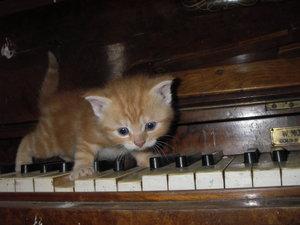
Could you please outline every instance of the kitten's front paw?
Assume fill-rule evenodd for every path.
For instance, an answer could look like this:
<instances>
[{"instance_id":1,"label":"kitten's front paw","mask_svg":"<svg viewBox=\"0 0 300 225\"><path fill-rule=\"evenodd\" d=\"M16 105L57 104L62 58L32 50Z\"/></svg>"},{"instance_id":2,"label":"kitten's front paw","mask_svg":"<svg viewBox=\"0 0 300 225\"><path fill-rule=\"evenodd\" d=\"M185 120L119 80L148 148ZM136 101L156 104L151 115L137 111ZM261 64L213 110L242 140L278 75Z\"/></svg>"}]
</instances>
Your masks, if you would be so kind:
<instances>
[{"instance_id":1,"label":"kitten's front paw","mask_svg":"<svg viewBox=\"0 0 300 225\"><path fill-rule=\"evenodd\" d=\"M80 177L91 176L94 172L94 168L92 167L82 167L78 168L74 168L69 177L70 177L70 180L74 180L79 178Z\"/></svg>"}]
</instances>

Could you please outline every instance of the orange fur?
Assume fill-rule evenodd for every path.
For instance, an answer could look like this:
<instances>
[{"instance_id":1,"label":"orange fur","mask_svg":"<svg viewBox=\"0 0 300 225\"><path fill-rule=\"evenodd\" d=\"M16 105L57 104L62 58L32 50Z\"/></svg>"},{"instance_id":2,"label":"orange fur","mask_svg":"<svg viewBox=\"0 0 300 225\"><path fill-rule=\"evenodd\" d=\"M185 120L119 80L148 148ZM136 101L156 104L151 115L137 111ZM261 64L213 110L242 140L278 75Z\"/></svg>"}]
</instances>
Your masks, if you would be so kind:
<instances>
[{"instance_id":1,"label":"orange fur","mask_svg":"<svg viewBox=\"0 0 300 225\"><path fill-rule=\"evenodd\" d=\"M153 146L158 138L166 134L173 119L174 113L168 98L172 77L168 76L153 78L144 75L117 79L110 82L102 89L93 89L86 92L79 91L58 93L56 91L58 72L55 66L57 62L53 60L53 55L49 54L49 67L41 92L40 101L40 108L41 114L36 129L31 133L24 137L19 147L16 160L16 170L19 171L21 164L31 163L31 157L42 158L46 158L54 156L59 156L67 160L75 160L75 163L72 174L73 179L93 172L92 165L95 157L102 154L109 158L117 156L124 148L133 152L139 164L144 166L146 154L142 155L138 153L152 146ZM156 122L156 128L150 131L145 129L145 124L152 121ZM123 136L118 133L119 127L127 127L130 131L128 135Z\"/></svg>"}]
</instances>

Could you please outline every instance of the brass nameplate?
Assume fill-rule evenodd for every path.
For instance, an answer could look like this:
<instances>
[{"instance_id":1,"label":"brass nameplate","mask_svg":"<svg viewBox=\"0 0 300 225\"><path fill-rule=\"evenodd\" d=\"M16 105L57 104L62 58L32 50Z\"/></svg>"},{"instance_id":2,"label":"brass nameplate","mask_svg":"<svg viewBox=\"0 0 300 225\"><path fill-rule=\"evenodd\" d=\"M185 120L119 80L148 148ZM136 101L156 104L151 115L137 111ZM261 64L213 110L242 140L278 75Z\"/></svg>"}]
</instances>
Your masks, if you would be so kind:
<instances>
[{"instance_id":1,"label":"brass nameplate","mask_svg":"<svg viewBox=\"0 0 300 225\"><path fill-rule=\"evenodd\" d=\"M292 109L296 108L300 108L300 100L293 100L295 101L291 101L279 102L267 103L265 106L267 111L276 110Z\"/></svg>"},{"instance_id":2,"label":"brass nameplate","mask_svg":"<svg viewBox=\"0 0 300 225\"><path fill-rule=\"evenodd\" d=\"M270 129L271 133L272 145L275 146L283 146L296 145L300 145L300 126L297 126L293 127L275 128Z\"/></svg>"}]
</instances>

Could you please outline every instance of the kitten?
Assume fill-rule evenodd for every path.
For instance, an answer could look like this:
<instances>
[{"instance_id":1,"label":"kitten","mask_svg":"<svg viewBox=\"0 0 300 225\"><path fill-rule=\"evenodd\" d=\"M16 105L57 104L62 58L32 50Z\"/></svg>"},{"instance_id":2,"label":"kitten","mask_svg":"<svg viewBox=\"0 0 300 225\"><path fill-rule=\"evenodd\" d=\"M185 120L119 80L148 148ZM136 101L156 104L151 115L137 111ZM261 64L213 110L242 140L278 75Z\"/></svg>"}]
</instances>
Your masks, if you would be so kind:
<instances>
[{"instance_id":1,"label":"kitten","mask_svg":"<svg viewBox=\"0 0 300 225\"><path fill-rule=\"evenodd\" d=\"M32 163L32 157L43 158L58 156L68 161L75 160L74 166L70 178L73 179L92 174L93 170L92 164L97 155L102 159L114 159L125 149L131 152L136 159L139 166L148 166L149 153L142 151L155 145L158 138L166 134L174 117L174 113L171 104L172 100L171 87L173 78L169 76L150 78L144 75L116 79L111 81L103 88L97 88L86 91L57 92L58 80L58 64L54 55L49 52L49 66L41 89L39 106L40 110L40 118L35 130L23 138L18 149L16 160L16 171L20 171L20 165Z\"/></svg>"}]
</instances>

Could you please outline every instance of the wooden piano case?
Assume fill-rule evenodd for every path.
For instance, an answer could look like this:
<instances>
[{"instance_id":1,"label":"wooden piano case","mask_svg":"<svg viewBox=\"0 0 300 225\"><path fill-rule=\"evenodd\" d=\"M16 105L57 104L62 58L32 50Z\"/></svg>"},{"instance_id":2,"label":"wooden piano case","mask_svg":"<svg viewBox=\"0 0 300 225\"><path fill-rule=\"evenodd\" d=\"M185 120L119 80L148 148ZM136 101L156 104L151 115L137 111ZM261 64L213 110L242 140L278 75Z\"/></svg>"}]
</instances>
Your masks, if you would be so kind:
<instances>
[{"instance_id":1,"label":"wooden piano case","mask_svg":"<svg viewBox=\"0 0 300 225\"><path fill-rule=\"evenodd\" d=\"M50 49L57 55L61 66L61 90L98 85L120 74L147 73L153 74L170 73L179 79L176 89L177 97L178 120L174 132L174 137L166 147L169 152L210 152L221 149L226 155L241 154L249 148L255 147L267 153L275 143L271 133L273 128L300 127L300 50L299 39L300 5L298 0L264 2L245 7L240 5L229 9L225 7L216 12L187 9L186 1L107 1L60 1L56 4L46 1L31 1L27 4L11 0L0 2L1 47L6 47L6 54L0 57L0 157L1 163L13 163L19 140L35 125L38 117L37 97L47 64L46 52ZM195 191L104 193L0 193L0 224L148 224L300 224L300 187L282 187L211 190ZM299 145L292 143L284 143L288 150L299 150Z\"/></svg>"}]
</instances>

